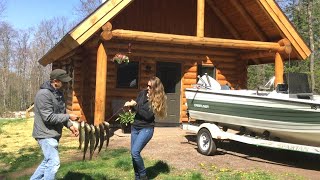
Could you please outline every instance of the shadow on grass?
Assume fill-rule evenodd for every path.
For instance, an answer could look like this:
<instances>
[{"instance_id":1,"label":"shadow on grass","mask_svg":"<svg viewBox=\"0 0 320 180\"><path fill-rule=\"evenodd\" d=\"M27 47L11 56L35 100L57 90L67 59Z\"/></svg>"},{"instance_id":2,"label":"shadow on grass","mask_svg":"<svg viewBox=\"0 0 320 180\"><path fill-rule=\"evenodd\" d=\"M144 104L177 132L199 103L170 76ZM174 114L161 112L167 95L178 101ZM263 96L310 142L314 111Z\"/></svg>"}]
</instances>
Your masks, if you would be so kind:
<instances>
[{"instance_id":1,"label":"shadow on grass","mask_svg":"<svg viewBox=\"0 0 320 180\"><path fill-rule=\"evenodd\" d=\"M167 174L170 173L170 168L168 164L162 161L157 161L153 166L146 168L148 178L153 179L154 179L161 173Z\"/></svg>"},{"instance_id":2,"label":"shadow on grass","mask_svg":"<svg viewBox=\"0 0 320 180\"><path fill-rule=\"evenodd\" d=\"M59 180L77 180L81 179L88 180L97 180L95 179L104 180L117 180L112 178L111 178L107 176L98 174L92 175L92 176L87 174L76 172L68 172L64 177Z\"/></svg>"}]
</instances>

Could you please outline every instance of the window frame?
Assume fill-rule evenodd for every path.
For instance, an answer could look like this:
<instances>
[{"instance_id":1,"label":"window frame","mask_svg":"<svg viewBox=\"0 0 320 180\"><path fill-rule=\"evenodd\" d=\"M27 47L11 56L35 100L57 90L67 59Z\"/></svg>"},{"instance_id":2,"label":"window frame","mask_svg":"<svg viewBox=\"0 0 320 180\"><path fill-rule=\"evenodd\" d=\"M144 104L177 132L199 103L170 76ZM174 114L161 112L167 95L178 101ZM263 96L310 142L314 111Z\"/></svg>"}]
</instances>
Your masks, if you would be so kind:
<instances>
[{"instance_id":1,"label":"window frame","mask_svg":"<svg viewBox=\"0 0 320 180\"><path fill-rule=\"evenodd\" d=\"M116 67L116 78L115 87L119 89L138 89L139 87L140 67L140 62L138 61L131 61L127 64L117 64ZM119 79L123 77L122 76L118 74L122 74L119 71L120 68L125 67L130 65L130 62L132 66L132 62L133 63L137 64L135 65L137 69L136 72L136 85L132 87L129 86L131 85L124 86L126 85L120 85L124 83L119 84ZM131 70L125 70L130 73L133 71ZM130 77L128 74L126 77Z\"/></svg>"},{"instance_id":2,"label":"window frame","mask_svg":"<svg viewBox=\"0 0 320 180\"><path fill-rule=\"evenodd\" d=\"M202 76L205 74L202 74L203 70L202 68L213 68L213 77L212 78L216 80L216 70L217 70L216 66L212 65L208 65L198 64L197 69L197 77L198 75ZM211 76L211 74L207 74L210 76Z\"/></svg>"}]
</instances>

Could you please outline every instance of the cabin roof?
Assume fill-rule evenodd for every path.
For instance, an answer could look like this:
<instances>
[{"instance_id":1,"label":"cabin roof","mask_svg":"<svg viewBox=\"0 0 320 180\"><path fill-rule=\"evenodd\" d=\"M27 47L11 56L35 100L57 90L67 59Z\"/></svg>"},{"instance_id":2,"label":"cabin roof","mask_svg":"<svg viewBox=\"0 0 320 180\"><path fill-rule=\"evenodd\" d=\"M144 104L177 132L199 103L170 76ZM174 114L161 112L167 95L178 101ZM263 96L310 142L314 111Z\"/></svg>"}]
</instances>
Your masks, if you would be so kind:
<instances>
[{"instance_id":1,"label":"cabin roof","mask_svg":"<svg viewBox=\"0 0 320 180\"><path fill-rule=\"evenodd\" d=\"M239 1L229 0L220 1L210 0L206 0L206 8L210 8L213 13L217 16L227 29L234 39L239 39L252 41L273 42L277 42L281 39L285 38L290 41L294 54L292 57L302 60L307 58L312 53L297 31L274 0L243 0ZM39 60L39 63L45 66L71 53L90 39L93 35L101 30L101 27L115 17L134 2L140 1L142 0L107 0L92 13L70 31L51 49ZM161 0L152 0L156 2Z\"/></svg>"}]
</instances>

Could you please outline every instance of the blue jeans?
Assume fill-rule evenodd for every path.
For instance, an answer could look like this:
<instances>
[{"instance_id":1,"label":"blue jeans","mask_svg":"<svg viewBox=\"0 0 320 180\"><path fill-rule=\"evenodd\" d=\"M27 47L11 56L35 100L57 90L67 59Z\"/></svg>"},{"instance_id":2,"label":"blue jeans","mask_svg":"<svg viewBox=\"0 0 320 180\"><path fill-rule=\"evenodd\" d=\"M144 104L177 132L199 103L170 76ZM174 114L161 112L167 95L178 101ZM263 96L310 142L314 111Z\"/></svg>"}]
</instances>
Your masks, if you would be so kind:
<instances>
[{"instance_id":1,"label":"blue jeans","mask_svg":"<svg viewBox=\"0 0 320 180\"><path fill-rule=\"evenodd\" d=\"M48 180L54 180L57 172L60 166L60 160L58 150L58 142L56 139L52 138L48 138L46 139L40 139L39 138L38 143L41 148L44 155L44 159L33 174L30 179L33 180L41 180L39 179Z\"/></svg>"},{"instance_id":2,"label":"blue jeans","mask_svg":"<svg viewBox=\"0 0 320 180\"><path fill-rule=\"evenodd\" d=\"M143 160L140 153L141 153L142 150L151 139L153 135L154 131L154 127L139 128L137 127L132 126L131 129L131 151L132 161L135 173L135 179L140 179L140 177L142 177L146 176L146 171Z\"/></svg>"}]
</instances>

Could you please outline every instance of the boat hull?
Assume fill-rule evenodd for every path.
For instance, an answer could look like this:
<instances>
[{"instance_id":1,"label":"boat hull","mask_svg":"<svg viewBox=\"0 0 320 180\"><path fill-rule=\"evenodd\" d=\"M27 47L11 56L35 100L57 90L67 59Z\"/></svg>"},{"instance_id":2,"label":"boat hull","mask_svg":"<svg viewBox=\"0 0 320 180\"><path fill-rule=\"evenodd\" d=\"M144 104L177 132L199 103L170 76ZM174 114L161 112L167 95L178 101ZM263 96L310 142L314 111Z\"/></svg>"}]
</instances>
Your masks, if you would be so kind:
<instances>
[{"instance_id":1,"label":"boat hull","mask_svg":"<svg viewBox=\"0 0 320 180\"><path fill-rule=\"evenodd\" d=\"M237 130L240 130L240 127L244 127L249 132L253 132L259 135L268 130L271 139L280 139L280 141L314 146L320 146L320 113L317 102L308 103L306 100L302 101L296 100L292 101L288 99L261 97L236 93L232 93L232 91L218 92L213 92L202 90L187 89L186 94L189 116L194 119L217 123L222 126Z\"/></svg>"}]
</instances>

